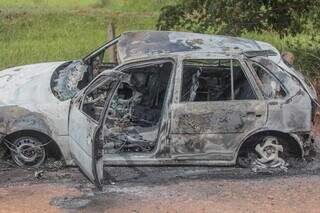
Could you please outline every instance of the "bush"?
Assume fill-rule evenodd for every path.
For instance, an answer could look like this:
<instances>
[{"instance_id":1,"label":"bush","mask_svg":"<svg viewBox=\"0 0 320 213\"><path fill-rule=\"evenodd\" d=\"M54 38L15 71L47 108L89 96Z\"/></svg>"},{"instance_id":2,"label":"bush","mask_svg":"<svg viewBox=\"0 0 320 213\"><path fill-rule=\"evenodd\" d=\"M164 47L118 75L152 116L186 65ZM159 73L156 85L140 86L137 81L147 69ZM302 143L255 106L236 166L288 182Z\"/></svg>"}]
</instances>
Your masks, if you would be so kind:
<instances>
[{"instance_id":1,"label":"bush","mask_svg":"<svg viewBox=\"0 0 320 213\"><path fill-rule=\"evenodd\" d=\"M233 0L182 0L180 4L162 7L157 26L159 30L184 30L203 33L210 32L220 34L239 35L244 32L251 31L257 31L259 32L272 30L277 32L282 36L290 34L293 35L303 32L308 24L313 25L318 22L320 1L306 0L302 1L298 0L249 0L245 1Z\"/></svg>"},{"instance_id":2,"label":"bush","mask_svg":"<svg viewBox=\"0 0 320 213\"><path fill-rule=\"evenodd\" d=\"M294 54L296 59L295 60L295 64L296 68L302 72L311 79L319 81L320 79L320 37L314 37L303 35L305 36L289 37L285 39L284 39L286 46L286 48Z\"/></svg>"},{"instance_id":3,"label":"bush","mask_svg":"<svg viewBox=\"0 0 320 213\"><path fill-rule=\"evenodd\" d=\"M251 32L242 34L242 38L243 37L250 39L258 40L267 42L271 44L277 48L281 52L288 51L294 53L295 59L294 66L311 80L315 80L320 81L320 36L313 36L305 34L301 34L294 36L288 36L281 38L277 33L273 32L267 32L257 33Z\"/></svg>"},{"instance_id":4,"label":"bush","mask_svg":"<svg viewBox=\"0 0 320 213\"><path fill-rule=\"evenodd\" d=\"M319 34L320 24L319 20L320 14L320 1L306 0L307 1L293 0L264 0L260 1L252 0L245 1L233 0L181 0L179 4L172 6L167 6L162 8L157 24L157 28L161 30L170 30L187 31L214 34L226 34L246 37L250 39L265 41L277 47L281 52L286 51L292 52L295 56L295 67L311 79L316 80L320 82L320 38Z\"/></svg>"}]
</instances>

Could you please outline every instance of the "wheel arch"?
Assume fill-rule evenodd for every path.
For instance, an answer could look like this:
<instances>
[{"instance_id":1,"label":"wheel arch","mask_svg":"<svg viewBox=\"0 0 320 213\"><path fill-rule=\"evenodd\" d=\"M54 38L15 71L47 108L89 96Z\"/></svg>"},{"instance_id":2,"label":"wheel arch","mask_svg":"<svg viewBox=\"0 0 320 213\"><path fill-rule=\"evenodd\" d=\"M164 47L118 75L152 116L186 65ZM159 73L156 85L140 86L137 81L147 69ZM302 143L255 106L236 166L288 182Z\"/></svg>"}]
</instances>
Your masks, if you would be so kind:
<instances>
[{"instance_id":1,"label":"wheel arch","mask_svg":"<svg viewBox=\"0 0 320 213\"><path fill-rule=\"evenodd\" d=\"M302 143L298 136L295 135L290 133L286 133L278 130L262 130L251 133L247 136L240 144L235 154L235 160L237 159L239 155L241 150L249 147L254 145L255 141L255 139L264 136L270 135L288 139L287 141L286 139L287 144L294 150L296 151L297 156L303 158L304 154L303 144Z\"/></svg>"}]
</instances>

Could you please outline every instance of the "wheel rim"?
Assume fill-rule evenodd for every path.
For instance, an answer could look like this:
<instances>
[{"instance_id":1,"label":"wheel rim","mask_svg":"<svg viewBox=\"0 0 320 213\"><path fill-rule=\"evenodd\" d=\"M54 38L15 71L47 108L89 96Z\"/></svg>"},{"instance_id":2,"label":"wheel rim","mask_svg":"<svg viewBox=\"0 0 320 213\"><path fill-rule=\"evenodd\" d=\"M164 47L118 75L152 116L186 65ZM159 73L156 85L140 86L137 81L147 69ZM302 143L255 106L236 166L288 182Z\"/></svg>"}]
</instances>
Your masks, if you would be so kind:
<instances>
[{"instance_id":1,"label":"wheel rim","mask_svg":"<svg viewBox=\"0 0 320 213\"><path fill-rule=\"evenodd\" d=\"M258 153L260 157L258 160L262 163L267 163L272 161L276 161L280 158L279 156L279 152L283 152L283 146L281 145L279 145L277 138L273 137L266 137L261 144L257 144L255 148L256 152Z\"/></svg>"},{"instance_id":2,"label":"wheel rim","mask_svg":"<svg viewBox=\"0 0 320 213\"><path fill-rule=\"evenodd\" d=\"M32 137L21 137L14 141L13 144L14 145L16 149L11 151L12 158L15 162L18 165L24 167L24 166L29 167L36 167L41 165L44 161L46 156L44 147L43 147L41 142L36 139Z\"/></svg>"},{"instance_id":3,"label":"wheel rim","mask_svg":"<svg viewBox=\"0 0 320 213\"><path fill-rule=\"evenodd\" d=\"M263 142L258 144L255 146L255 150L257 153L259 157L257 157L255 161L253 163L253 168L252 166L253 171L256 171L260 169L277 168L279 168L285 171L287 171L288 162L287 164L279 155L280 152L283 152L283 146L279 144L277 138L272 136L269 136L264 138Z\"/></svg>"}]
</instances>

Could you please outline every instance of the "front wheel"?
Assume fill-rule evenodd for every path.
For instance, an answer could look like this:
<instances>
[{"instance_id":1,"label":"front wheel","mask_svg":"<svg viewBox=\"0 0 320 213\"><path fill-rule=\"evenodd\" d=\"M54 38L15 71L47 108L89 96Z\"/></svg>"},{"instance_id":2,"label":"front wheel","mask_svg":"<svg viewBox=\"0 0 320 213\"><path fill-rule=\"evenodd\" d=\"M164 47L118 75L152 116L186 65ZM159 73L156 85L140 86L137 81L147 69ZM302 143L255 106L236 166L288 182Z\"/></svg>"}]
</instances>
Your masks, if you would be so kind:
<instances>
[{"instance_id":1,"label":"front wheel","mask_svg":"<svg viewBox=\"0 0 320 213\"><path fill-rule=\"evenodd\" d=\"M43 164L46 158L46 151L44 147L43 143L40 142L40 140L34 137L30 136L23 136L18 138L17 138L13 141L12 146L13 144L14 149L11 149L11 156L13 160L18 166L23 167L37 167Z\"/></svg>"}]
</instances>

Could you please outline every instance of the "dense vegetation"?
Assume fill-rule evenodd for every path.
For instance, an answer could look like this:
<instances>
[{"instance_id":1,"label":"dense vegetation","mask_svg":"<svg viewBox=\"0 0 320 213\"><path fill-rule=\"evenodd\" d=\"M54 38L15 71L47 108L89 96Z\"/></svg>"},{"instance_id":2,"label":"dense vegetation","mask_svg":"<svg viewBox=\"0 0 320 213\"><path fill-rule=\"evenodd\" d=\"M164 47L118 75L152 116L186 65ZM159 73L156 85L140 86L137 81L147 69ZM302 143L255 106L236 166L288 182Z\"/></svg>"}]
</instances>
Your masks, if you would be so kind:
<instances>
[{"instance_id":1,"label":"dense vegetation","mask_svg":"<svg viewBox=\"0 0 320 213\"><path fill-rule=\"evenodd\" d=\"M320 26L319 22L320 14L320 1L316 0L306 0L302 1L298 0L250 0L246 1L234 0L182 0L177 5L171 6L171 5L163 7L157 23L157 28L161 30L170 30L189 31L213 34L223 34L247 37L270 42L282 51L292 51L296 57L296 66L311 77L320 78L318 71L320 68Z\"/></svg>"},{"instance_id":2,"label":"dense vegetation","mask_svg":"<svg viewBox=\"0 0 320 213\"><path fill-rule=\"evenodd\" d=\"M245 1L233 0L183 0L179 4L172 6L171 5L163 7L157 25L159 29L165 30L179 28L185 29L190 31L205 32L224 34L239 35L244 32L251 31L262 33L265 31L274 31L283 36L284 35L301 33L308 28L307 25L319 26L318 21L320 14L318 14L320 3L319 1L309 0L299 1L301 0L249 0Z\"/></svg>"},{"instance_id":3,"label":"dense vegetation","mask_svg":"<svg viewBox=\"0 0 320 213\"><path fill-rule=\"evenodd\" d=\"M308 0L304 1L296 0L263 0L259 1L253 0L246 1L226 0L133 0L16 0L0 0L0 69L16 65L47 61L66 60L80 58L107 39L106 26L111 20L115 23L117 34L131 30L154 29L158 28L163 29L200 32L214 34L230 34L269 42L276 46L280 51L292 51L296 57L296 66L314 79L320 79L320 47L319 18L320 10L318 5L320 1Z\"/></svg>"}]
</instances>

